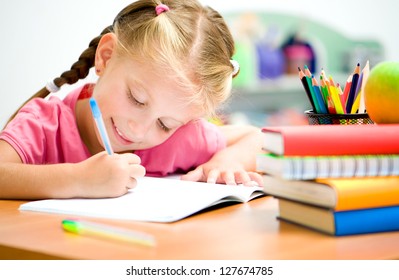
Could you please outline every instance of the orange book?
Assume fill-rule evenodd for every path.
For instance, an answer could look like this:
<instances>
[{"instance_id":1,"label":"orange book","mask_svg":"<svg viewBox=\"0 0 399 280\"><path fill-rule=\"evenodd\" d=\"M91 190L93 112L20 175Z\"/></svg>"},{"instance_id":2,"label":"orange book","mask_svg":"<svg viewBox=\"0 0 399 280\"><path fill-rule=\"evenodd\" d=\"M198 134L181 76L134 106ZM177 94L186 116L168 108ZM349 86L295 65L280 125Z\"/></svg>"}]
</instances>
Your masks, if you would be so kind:
<instances>
[{"instance_id":1,"label":"orange book","mask_svg":"<svg viewBox=\"0 0 399 280\"><path fill-rule=\"evenodd\" d=\"M386 207L399 205L399 176L385 177L374 177L346 179L327 179L305 180L286 180L274 176L264 175L264 191L268 194L280 198L317 206L338 211L356 210L363 209Z\"/></svg>"},{"instance_id":2,"label":"orange book","mask_svg":"<svg viewBox=\"0 0 399 280\"><path fill-rule=\"evenodd\" d=\"M337 211L358 209L367 208L372 208L399 205L399 177L394 177L376 178L372 177L370 178L362 179L340 180L321 180L317 182L329 184L335 191L336 195L336 204L334 208Z\"/></svg>"}]
</instances>

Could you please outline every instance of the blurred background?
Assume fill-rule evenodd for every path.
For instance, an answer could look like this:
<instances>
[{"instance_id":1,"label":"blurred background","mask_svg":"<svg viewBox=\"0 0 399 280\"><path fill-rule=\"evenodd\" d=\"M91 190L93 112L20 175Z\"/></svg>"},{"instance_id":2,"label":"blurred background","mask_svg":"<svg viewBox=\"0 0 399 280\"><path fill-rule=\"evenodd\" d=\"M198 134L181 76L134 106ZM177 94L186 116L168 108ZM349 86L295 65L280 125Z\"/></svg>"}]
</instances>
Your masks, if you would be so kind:
<instances>
[{"instance_id":1,"label":"blurred background","mask_svg":"<svg viewBox=\"0 0 399 280\"><path fill-rule=\"evenodd\" d=\"M219 11L226 19L236 40L237 53L234 58L239 61L241 68L240 74L234 81L233 97L221 110L221 121L228 123L251 123L258 126L269 125L291 125L305 123L303 111L311 108L298 76L297 67L307 65L317 77L323 68L328 75L332 75L335 81L343 84L358 62L363 66L368 59L371 67L383 60L399 60L399 38L397 28L398 22L399 1L390 0L373 1L369 0L340 0L327 2L323 1L268 0L220 1L202 0L201 2ZM31 1L15 0L0 2L0 23L3 28L0 50L1 73L0 78L0 127L4 125L9 116L28 98L45 85L47 81L67 70L87 46L90 40L98 35L103 28L111 24L116 14L131 1L77 0L39 0ZM64 86L60 95L67 93L73 88L95 78L92 73L86 80L72 86Z\"/></svg>"}]
</instances>

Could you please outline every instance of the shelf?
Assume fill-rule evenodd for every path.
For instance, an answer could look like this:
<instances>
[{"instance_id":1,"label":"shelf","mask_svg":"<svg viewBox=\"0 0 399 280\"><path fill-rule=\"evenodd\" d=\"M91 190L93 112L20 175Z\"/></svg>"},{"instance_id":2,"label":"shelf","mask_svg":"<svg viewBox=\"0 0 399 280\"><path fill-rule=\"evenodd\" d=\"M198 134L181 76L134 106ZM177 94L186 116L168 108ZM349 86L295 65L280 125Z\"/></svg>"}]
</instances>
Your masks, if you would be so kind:
<instances>
[{"instance_id":1,"label":"shelf","mask_svg":"<svg viewBox=\"0 0 399 280\"><path fill-rule=\"evenodd\" d=\"M288 108L296 108L300 110L304 110L309 109L309 101L301 83L297 75L285 75L277 79L271 80L262 80L254 82L251 86L233 88L232 99L224 106L223 111L229 112L240 111L256 110L264 112L272 112ZM332 75L335 81L343 85L344 85L349 74L340 73Z\"/></svg>"}]
</instances>

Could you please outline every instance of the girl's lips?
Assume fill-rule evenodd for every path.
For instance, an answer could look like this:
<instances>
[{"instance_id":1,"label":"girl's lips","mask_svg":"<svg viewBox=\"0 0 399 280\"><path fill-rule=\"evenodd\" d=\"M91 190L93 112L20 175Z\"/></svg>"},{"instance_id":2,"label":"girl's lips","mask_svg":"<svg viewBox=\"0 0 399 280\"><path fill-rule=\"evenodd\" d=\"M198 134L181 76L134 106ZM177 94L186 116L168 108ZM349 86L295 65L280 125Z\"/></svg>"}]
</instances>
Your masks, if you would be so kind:
<instances>
[{"instance_id":1,"label":"girl's lips","mask_svg":"<svg viewBox=\"0 0 399 280\"><path fill-rule=\"evenodd\" d=\"M130 145L134 143L134 142L127 138L115 125L115 123L113 123L113 126L116 137L122 144L126 145Z\"/></svg>"}]
</instances>

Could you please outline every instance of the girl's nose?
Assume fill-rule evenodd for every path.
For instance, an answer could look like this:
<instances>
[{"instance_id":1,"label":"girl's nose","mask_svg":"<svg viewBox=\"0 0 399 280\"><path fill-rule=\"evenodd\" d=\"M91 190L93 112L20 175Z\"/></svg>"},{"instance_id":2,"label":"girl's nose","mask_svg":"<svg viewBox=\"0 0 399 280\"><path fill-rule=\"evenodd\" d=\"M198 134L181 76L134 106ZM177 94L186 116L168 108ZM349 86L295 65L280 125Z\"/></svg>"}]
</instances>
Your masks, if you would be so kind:
<instances>
[{"instance_id":1,"label":"girl's nose","mask_svg":"<svg viewBox=\"0 0 399 280\"><path fill-rule=\"evenodd\" d=\"M137 141L143 139L146 135L150 129L152 123L153 122L140 120L141 121L135 121L131 120L128 124L131 132L136 140Z\"/></svg>"}]
</instances>

